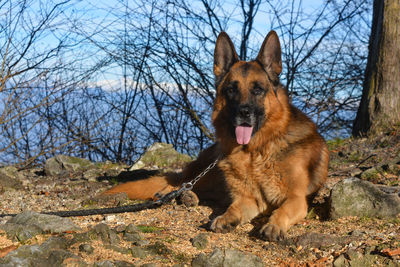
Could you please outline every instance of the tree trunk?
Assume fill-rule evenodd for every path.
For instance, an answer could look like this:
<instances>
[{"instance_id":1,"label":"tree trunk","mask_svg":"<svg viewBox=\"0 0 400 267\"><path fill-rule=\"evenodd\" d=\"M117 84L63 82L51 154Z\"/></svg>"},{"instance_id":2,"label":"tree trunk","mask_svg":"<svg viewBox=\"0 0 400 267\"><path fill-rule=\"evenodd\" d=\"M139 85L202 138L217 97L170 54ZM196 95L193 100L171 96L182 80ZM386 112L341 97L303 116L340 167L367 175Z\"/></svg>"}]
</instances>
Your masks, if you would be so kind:
<instances>
[{"instance_id":1,"label":"tree trunk","mask_svg":"<svg viewBox=\"0 0 400 267\"><path fill-rule=\"evenodd\" d=\"M372 28L369 44L369 52L367 66L364 79L362 96L360 104L353 127L353 136L375 135L384 132L389 131L400 125L400 0L374 0Z\"/></svg>"}]
</instances>

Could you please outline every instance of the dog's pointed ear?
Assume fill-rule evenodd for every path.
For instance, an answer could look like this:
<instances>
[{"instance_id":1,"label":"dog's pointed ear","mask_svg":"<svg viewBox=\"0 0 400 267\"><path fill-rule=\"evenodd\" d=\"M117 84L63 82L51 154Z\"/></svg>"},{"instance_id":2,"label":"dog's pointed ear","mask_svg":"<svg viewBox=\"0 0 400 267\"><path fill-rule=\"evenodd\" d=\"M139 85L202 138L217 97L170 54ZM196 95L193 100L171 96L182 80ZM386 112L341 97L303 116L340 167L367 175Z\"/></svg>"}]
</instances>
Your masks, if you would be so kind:
<instances>
[{"instance_id":1,"label":"dog's pointed ear","mask_svg":"<svg viewBox=\"0 0 400 267\"><path fill-rule=\"evenodd\" d=\"M214 54L214 71L216 86L218 86L222 79L232 66L236 62L238 61L238 57L233 44L230 38L225 32L221 32L218 37L216 43Z\"/></svg>"},{"instance_id":2,"label":"dog's pointed ear","mask_svg":"<svg viewBox=\"0 0 400 267\"><path fill-rule=\"evenodd\" d=\"M267 73L270 80L274 83L279 82L279 75L282 71L281 52L281 48L279 39L277 33L274 31L270 31L266 37L262 45L258 55L256 59L263 67Z\"/></svg>"}]
</instances>

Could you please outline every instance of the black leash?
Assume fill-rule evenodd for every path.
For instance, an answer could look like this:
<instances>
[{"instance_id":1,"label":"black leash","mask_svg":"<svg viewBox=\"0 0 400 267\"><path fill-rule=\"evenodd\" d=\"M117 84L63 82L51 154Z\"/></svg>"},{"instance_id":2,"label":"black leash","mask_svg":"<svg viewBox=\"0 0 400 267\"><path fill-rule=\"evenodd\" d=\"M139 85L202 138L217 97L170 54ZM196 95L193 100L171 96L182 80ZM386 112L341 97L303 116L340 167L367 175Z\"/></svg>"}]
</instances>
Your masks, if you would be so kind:
<instances>
[{"instance_id":1,"label":"black leash","mask_svg":"<svg viewBox=\"0 0 400 267\"><path fill-rule=\"evenodd\" d=\"M148 201L132 205L128 205L117 207L105 208L93 209L81 210L63 211L41 212L41 214L52 215L56 215L62 217L67 217L84 216L105 214L120 213L131 212L135 212L147 209L153 209L159 207L164 204L168 203L179 196L184 190L177 189L165 195L161 198L155 201ZM19 214L0 214L0 217L12 216L13 217Z\"/></svg>"},{"instance_id":2,"label":"black leash","mask_svg":"<svg viewBox=\"0 0 400 267\"><path fill-rule=\"evenodd\" d=\"M179 189L172 191L155 201L148 201L140 203L133 205L127 205L118 207L106 208L93 209L81 210L63 211L41 212L41 214L54 215L62 217L69 217L82 216L97 215L117 213L135 212L147 209L152 209L157 208L172 201L174 199L178 197L185 191L192 190L194 185L219 162L219 158L218 158L213 162L204 170L192 180L186 183L183 183ZM0 217L12 216L13 217L19 214L0 214Z\"/></svg>"}]
</instances>

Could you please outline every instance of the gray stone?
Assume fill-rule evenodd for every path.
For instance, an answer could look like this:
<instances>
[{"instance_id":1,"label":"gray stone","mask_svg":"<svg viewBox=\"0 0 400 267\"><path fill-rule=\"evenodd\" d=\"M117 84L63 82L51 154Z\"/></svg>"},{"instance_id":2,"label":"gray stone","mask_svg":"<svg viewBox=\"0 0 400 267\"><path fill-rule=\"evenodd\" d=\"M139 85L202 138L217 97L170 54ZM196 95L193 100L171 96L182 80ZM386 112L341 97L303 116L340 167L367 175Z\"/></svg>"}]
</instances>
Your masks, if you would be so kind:
<instances>
[{"instance_id":1,"label":"gray stone","mask_svg":"<svg viewBox=\"0 0 400 267\"><path fill-rule=\"evenodd\" d=\"M70 219L66 218L58 217L60 216L42 214L32 211L26 211L21 213L10 219L7 223L18 225L28 226L29 225L33 225L39 228L44 232L49 233L62 233L68 231L76 231L81 229L73 223Z\"/></svg>"},{"instance_id":2,"label":"gray stone","mask_svg":"<svg viewBox=\"0 0 400 267\"><path fill-rule=\"evenodd\" d=\"M343 246L355 240L357 240L357 236L339 236L331 234L326 234L314 232L308 232L304 234L294 238L294 244L296 244L296 247L300 246L304 247L321 248L330 247L336 245ZM292 241L289 238L288 242ZM281 242L285 244L285 241Z\"/></svg>"},{"instance_id":3,"label":"gray stone","mask_svg":"<svg viewBox=\"0 0 400 267\"><path fill-rule=\"evenodd\" d=\"M97 238L97 235L95 234L94 233L93 238L90 237L88 232L83 232L85 233L74 233L73 235L74 237L71 243L83 243L88 242L92 240Z\"/></svg>"},{"instance_id":4,"label":"gray stone","mask_svg":"<svg viewBox=\"0 0 400 267\"><path fill-rule=\"evenodd\" d=\"M330 207L329 213L331 218L334 219L341 217L348 216L371 217L396 217L400 212L400 198L398 194L391 194L379 189L379 187L369 182L354 178L349 178L339 182L332 188L329 199Z\"/></svg>"},{"instance_id":5,"label":"gray stone","mask_svg":"<svg viewBox=\"0 0 400 267\"><path fill-rule=\"evenodd\" d=\"M82 174L83 178L90 182L96 182L98 177L102 176L103 175L103 171L99 169L90 169L86 171Z\"/></svg>"},{"instance_id":6,"label":"gray stone","mask_svg":"<svg viewBox=\"0 0 400 267\"><path fill-rule=\"evenodd\" d=\"M192 267L235 267L252 266L259 267L264 266L260 258L254 255L242 252L238 250L231 249L227 249L223 251L219 249L215 249L211 254L207 255L202 253L193 259L192 263Z\"/></svg>"},{"instance_id":7,"label":"gray stone","mask_svg":"<svg viewBox=\"0 0 400 267\"><path fill-rule=\"evenodd\" d=\"M129 224L125 229L124 231L123 238L124 240L129 241L136 245L146 245L146 242L142 242L144 241L143 236L139 228L133 224Z\"/></svg>"},{"instance_id":8,"label":"gray stone","mask_svg":"<svg viewBox=\"0 0 400 267\"><path fill-rule=\"evenodd\" d=\"M44 233L41 229L40 227L33 225L23 225L11 223L6 223L0 227L2 229L6 232L8 238L23 243L28 240L37 235L40 234Z\"/></svg>"},{"instance_id":9,"label":"gray stone","mask_svg":"<svg viewBox=\"0 0 400 267\"><path fill-rule=\"evenodd\" d=\"M4 190L8 188L14 189L16 190L20 190L23 188L22 184L20 180L20 176L16 168L11 166L6 166L8 167L4 167L0 168L0 187Z\"/></svg>"},{"instance_id":10,"label":"gray stone","mask_svg":"<svg viewBox=\"0 0 400 267\"><path fill-rule=\"evenodd\" d=\"M229 250L225 250L225 256L223 264L224 267L233 266L231 267L238 266L236 267L245 266L255 266L253 267L259 266L263 266L263 264L260 258L254 255L250 254L246 254L240 251L231 249L227 249Z\"/></svg>"},{"instance_id":11,"label":"gray stone","mask_svg":"<svg viewBox=\"0 0 400 267\"><path fill-rule=\"evenodd\" d=\"M120 240L118 235L117 234L114 230L109 228L108 225L104 224L105 223L101 223L97 225L90 231L89 235L95 233L97 237L100 237L104 244L110 244L114 245L119 244Z\"/></svg>"},{"instance_id":12,"label":"gray stone","mask_svg":"<svg viewBox=\"0 0 400 267\"><path fill-rule=\"evenodd\" d=\"M40 248L45 251L48 251L56 249L62 250L66 249L70 246L71 242L71 241L63 237L54 236L52 237L51 237L41 244Z\"/></svg>"},{"instance_id":13,"label":"gray stone","mask_svg":"<svg viewBox=\"0 0 400 267\"><path fill-rule=\"evenodd\" d=\"M114 267L114 266L113 262L106 260L105 261L97 262L93 264L93 267Z\"/></svg>"},{"instance_id":14,"label":"gray stone","mask_svg":"<svg viewBox=\"0 0 400 267\"><path fill-rule=\"evenodd\" d=\"M127 248L122 247L115 245L106 245L105 248L113 250L122 254L131 254L131 250Z\"/></svg>"},{"instance_id":15,"label":"gray stone","mask_svg":"<svg viewBox=\"0 0 400 267\"><path fill-rule=\"evenodd\" d=\"M79 251L84 252L88 254L92 254L94 252L94 248L89 244L85 244L87 243L79 245Z\"/></svg>"},{"instance_id":16,"label":"gray stone","mask_svg":"<svg viewBox=\"0 0 400 267\"><path fill-rule=\"evenodd\" d=\"M157 241L157 242L151 245L146 246L145 249L149 252L154 255L171 255L172 253L172 252L166 245L159 241Z\"/></svg>"},{"instance_id":17,"label":"gray stone","mask_svg":"<svg viewBox=\"0 0 400 267\"><path fill-rule=\"evenodd\" d=\"M66 260L68 258L76 258L78 257L69 251L65 250L52 250L47 258L48 264L48 266L62 266L65 259ZM39 265L34 265L37 266L41 266Z\"/></svg>"},{"instance_id":18,"label":"gray stone","mask_svg":"<svg viewBox=\"0 0 400 267\"><path fill-rule=\"evenodd\" d=\"M132 248L131 249L131 253L134 258L145 258L151 254L145 249L141 247L134 247Z\"/></svg>"},{"instance_id":19,"label":"gray stone","mask_svg":"<svg viewBox=\"0 0 400 267\"><path fill-rule=\"evenodd\" d=\"M42 254L42 252L39 247L38 245L31 246L27 245L24 245L13 251L7 254L4 258L0 258L0 266L32 266L32 262L36 259L41 258Z\"/></svg>"},{"instance_id":20,"label":"gray stone","mask_svg":"<svg viewBox=\"0 0 400 267\"><path fill-rule=\"evenodd\" d=\"M334 260L333 265L335 267L343 267L350 266L347 260L344 255L345 254L342 254Z\"/></svg>"},{"instance_id":21,"label":"gray stone","mask_svg":"<svg viewBox=\"0 0 400 267\"><path fill-rule=\"evenodd\" d=\"M77 256L70 252L64 249L68 246L68 242L63 238L58 237L50 238L41 245L26 245L22 246L15 250L8 253L5 257L0 259L0 266L41 266L45 267L49 266L61 266L64 260L68 258L78 258Z\"/></svg>"},{"instance_id":22,"label":"gray stone","mask_svg":"<svg viewBox=\"0 0 400 267\"><path fill-rule=\"evenodd\" d=\"M50 176L54 176L65 175L70 173L79 172L84 172L96 168L94 164L90 160L80 158L63 155L58 155L54 157L47 159L44 168L46 175Z\"/></svg>"},{"instance_id":23,"label":"gray stone","mask_svg":"<svg viewBox=\"0 0 400 267\"><path fill-rule=\"evenodd\" d=\"M182 154L176 151L171 144L159 143L155 143L150 146L147 150L141 157L129 170L130 171L141 169L143 168L150 169L170 168L177 164L181 165L191 161L192 160L189 155Z\"/></svg>"},{"instance_id":24,"label":"gray stone","mask_svg":"<svg viewBox=\"0 0 400 267\"><path fill-rule=\"evenodd\" d=\"M396 264L391 260L385 262L386 258L377 254L364 254L354 250L349 250L347 253L349 265L353 267L375 266L396 266Z\"/></svg>"},{"instance_id":25,"label":"gray stone","mask_svg":"<svg viewBox=\"0 0 400 267\"><path fill-rule=\"evenodd\" d=\"M132 224L130 224L127 226L126 227L124 230L126 233L137 233L141 232L139 228L135 225L131 223Z\"/></svg>"},{"instance_id":26,"label":"gray stone","mask_svg":"<svg viewBox=\"0 0 400 267\"><path fill-rule=\"evenodd\" d=\"M139 233L126 233L128 232L124 233L123 238L126 241L132 242L136 244L139 244L143 239L142 235Z\"/></svg>"},{"instance_id":27,"label":"gray stone","mask_svg":"<svg viewBox=\"0 0 400 267\"><path fill-rule=\"evenodd\" d=\"M114 266L119 267L134 267L135 265L131 263L124 261L114 261Z\"/></svg>"},{"instance_id":28,"label":"gray stone","mask_svg":"<svg viewBox=\"0 0 400 267\"><path fill-rule=\"evenodd\" d=\"M201 249L205 249L208 245L209 241L208 240L208 234L204 233L200 233L191 240L192 245L198 249L201 250Z\"/></svg>"},{"instance_id":29,"label":"gray stone","mask_svg":"<svg viewBox=\"0 0 400 267\"><path fill-rule=\"evenodd\" d=\"M379 178L379 173L378 169L373 167L373 168L368 169L361 173L361 176L360 174L361 179L369 181L373 181Z\"/></svg>"}]
</instances>

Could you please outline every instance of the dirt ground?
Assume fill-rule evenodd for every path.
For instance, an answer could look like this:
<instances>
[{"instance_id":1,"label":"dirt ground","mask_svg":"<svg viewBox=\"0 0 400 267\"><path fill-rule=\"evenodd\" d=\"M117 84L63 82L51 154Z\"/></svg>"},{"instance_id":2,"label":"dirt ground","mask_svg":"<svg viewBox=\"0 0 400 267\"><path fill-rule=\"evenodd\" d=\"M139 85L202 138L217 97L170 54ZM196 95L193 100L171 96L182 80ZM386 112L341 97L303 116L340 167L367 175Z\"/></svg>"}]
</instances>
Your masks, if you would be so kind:
<instances>
[{"instance_id":1,"label":"dirt ground","mask_svg":"<svg viewBox=\"0 0 400 267\"><path fill-rule=\"evenodd\" d=\"M342 179L352 176L361 177L372 182L394 186L400 185L400 161L388 168L387 164L400 156L400 132L394 132L383 135L372 140L362 139L334 140L329 142L331 160L328 181L314 202L314 207L303 221L289 230L287 241L275 243L262 240L254 230L262 219L241 226L230 233L222 234L210 232L207 227L214 210L207 206L188 207L174 203L155 209L131 213L77 217L70 218L85 231L102 222L106 223L111 228L132 223L136 225L149 226L151 230L143 232L143 237L151 243L161 242L173 252L162 257L151 256L141 259L104 247L101 242L93 241L94 253L89 255L79 251L77 243L69 249L89 263L105 260L122 260L139 266L146 263L154 263L159 266L190 265L192 259L200 253L210 254L215 248L227 249L231 248L257 255L268 266L330 266L338 259L343 257L348 261L354 260L354 255L376 255L373 266L400 265L400 253L395 253L400 247L400 217L387 219L348 217L335 220L326 219L326 201L333 185ZM44 211L52 210L81 209L90 197L94 196L112 186L113 180L88 181L72 177L68 179L44 176L42 169L23 170L23 190L7 190L0 195L1 200L0 213L18 213L25 210ZM4 232L0 231L0 257L4 257L10 251L22 245L8 239ZM199 250L192 245L191 239L201 233L207 233L209 242L205 249ZM49 236L43 235L29 240L28 245L42 242ZM378 170L374 175L362 176L365 170L376 167ZM121 241L120 247L130 247L130 242ZM5 222L9 218L0 218L0 224ZM93 207L100 207L106 204L94 204Z\"/></svg>"}]
</instances>

